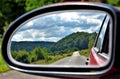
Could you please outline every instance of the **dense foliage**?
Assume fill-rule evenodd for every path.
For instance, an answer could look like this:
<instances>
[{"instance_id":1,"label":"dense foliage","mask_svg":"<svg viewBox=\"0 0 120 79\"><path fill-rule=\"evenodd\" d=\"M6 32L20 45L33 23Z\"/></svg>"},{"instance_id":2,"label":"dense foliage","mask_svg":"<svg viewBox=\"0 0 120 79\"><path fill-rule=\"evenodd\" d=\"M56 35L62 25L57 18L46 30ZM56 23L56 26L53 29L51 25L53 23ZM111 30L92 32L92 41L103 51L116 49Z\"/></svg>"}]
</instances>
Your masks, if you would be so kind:
<instances>
[{"instance_id":1,"label":"dense foliage","mask_svg":"<svg viewBox=\"0 0 120 79\"><path fill-rule=\"evenodd\" d=\"M7 66L2 57L1 50L1 45L0 47L0 73L10 70L11 69ZM1 37L0 39L0 46L1 44Z\"/></svg>"},{"instance_id":2,"label":"dense foliage","mask_svg":"<svg viewBox=\"0 0 120 79\"><path fill-rule=\"evenodd\" d=\"M27 11L31 10L35 8L39 8L38 7L50 4L58 2L63 2L65 0L26 0L26 4L25 2L26 5L25 10Z\"/></svg>"},{"instance_id":3,"label":"dense foliage","mask_svg":"<svg viewBox=\"0 0 120 79\"><path fill-rule=\"evenodd\" d=\"M71 54L73 53L66 54L62 54L62 55L57 53L55 54L54 55L49 52L46 48L42 48L39 46L38 46L35 48L30 52L25 50L14 51L10 52L12 53L12 57L17 61L24 63L28 63L41 64L48 64L53 63L53 62L65 57L73 55Z\"/></svg>"},{"instance_id":4,"label":"dense foliage","mask_svg":"<svg viewBox=\"0 0 120 79\"><path fill-rule=\"evenodd\" d=\"M93 33L81 32L75 32L77 33L73 33L60 40L56 43L52 45L51 50L52 52L56 52L56 51L60 53L63 53L76 51L86 49L88 49L92 47L94 43L94 41L96 37L97 33Z\"/></svg>"},{"instance_id":5,"label":"dense foliage","mask_svg":"<svg viewBox=\"0 0 120 79\"><path fill-rule=\"evenodd\" d=\"M12 57L16 60L20 62L26 63L30 63L40 60L45 60L47 63L48 59L48 52L46 48L42 48L39 46L37 47L30 52L26 51L26 50L12 51Z\"/></svg>"},{"instance_id":6,"label":"dense foliage","mask_svg":"<svg viewBox=\"0 0 120 79\"><path fill-rule=\"evenodd\" d=\"M55 43L53 42L38 41L22 41L20 42L12 41L11 48L11 50L17 50L15 51L24 50L31 51L38 46L42 47L43 49L43 47L48 49L49 51L50 49L50 47Z\"/></svg>"}]
</instances>

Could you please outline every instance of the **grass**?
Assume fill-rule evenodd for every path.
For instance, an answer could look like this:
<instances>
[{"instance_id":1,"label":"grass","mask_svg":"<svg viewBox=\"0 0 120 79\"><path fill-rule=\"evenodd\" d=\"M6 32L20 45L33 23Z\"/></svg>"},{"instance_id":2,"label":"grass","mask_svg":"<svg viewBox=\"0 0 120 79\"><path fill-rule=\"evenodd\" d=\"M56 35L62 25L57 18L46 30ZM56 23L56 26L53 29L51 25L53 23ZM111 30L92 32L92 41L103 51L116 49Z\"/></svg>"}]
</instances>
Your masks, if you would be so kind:
<instances>
[{"instance_id":1,"label":"grass","mask_svg":"<svg viewBox=\"0 0 120 79\"><path fill-rule=\"evenodd\" d=\"M80 51L79 50L79 54L84 56L89 57L90 51L90 49L85 49Z\"/></svg>"},{"instance_id":2,"label":"grass","mask_svg":"<svg viewBox=\"0 0 120 79\"><path fill-rule=\"evenodd\" d=\"M0 40L0 73L2 73L10 70L10 69L6 64L3 59L1 53L1 37Z\"/></svg>"},{"instance_id":3,"label":"grass","mask_svg":"<svg viewBox=\"0 0 120 79\"><path fill-rule=\"evenodd\" d=\"M58 55L50 56L48 57L48 61L47 62L44 60L39 60L33 63L36 64L45 64L43 65L47 64L45 65L51 64L61 59L72 55L72 53L68 53L66 54Z\"/></svg>"},{"instance_id":4,"label":"grass","mask_svg":"<svg viewBox=\"0 0 120 79\"><path fill-rule=\"evenodd\" d=\"M39 60L33 63L34 64L41 64L46 63L45 60Z\"/></svg>"}]
</instances>

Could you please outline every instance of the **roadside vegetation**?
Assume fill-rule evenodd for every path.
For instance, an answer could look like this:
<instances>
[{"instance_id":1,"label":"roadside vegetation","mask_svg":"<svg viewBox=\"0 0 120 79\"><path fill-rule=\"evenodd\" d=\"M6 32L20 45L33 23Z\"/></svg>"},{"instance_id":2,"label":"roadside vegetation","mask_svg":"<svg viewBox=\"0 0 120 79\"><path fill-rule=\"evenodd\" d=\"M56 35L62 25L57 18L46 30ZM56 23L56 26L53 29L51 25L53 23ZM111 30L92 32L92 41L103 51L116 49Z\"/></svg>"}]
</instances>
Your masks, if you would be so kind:
<instances>
[{"instance_id":1,"label":"roadside vegetation","mask_svg":"<svg viewBox=\"0 0 120 79\"><path fill-rule=\"evenodd\" d=\"M10 69L6 64L3 59L1 53L1 37L0 40L0 73L2 73L10 70Z\"/></svg>"},{"instance_id":2,"label":"roadside vegetation","mask_svg":"<svg viewBox=\"0 0 120 79\"><path fill-rule=\"evenodd\" d=\"M22 50L18 51L12 51L12 56L15 60L23 63L38 64L50 64L56 61L65 57L70 56L73 54L71 53L58 54L57 52L55 53L54 51L54 54L50 53L46 48L42 48L39 46L38 46L31 51Z\"/></svg>"}]
</instances>

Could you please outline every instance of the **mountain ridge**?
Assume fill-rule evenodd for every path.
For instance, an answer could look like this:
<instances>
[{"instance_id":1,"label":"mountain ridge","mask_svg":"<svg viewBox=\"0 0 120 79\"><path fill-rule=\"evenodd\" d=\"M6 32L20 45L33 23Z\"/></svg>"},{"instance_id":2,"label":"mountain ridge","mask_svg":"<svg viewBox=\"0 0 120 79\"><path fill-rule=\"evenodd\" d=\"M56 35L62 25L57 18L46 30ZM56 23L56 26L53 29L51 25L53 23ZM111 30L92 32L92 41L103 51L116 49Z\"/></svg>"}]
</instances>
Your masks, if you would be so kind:
<instances>
[{"instance_id":1,"label":"mountain ridge","mask_svg":"<svg viewBox=\"0 0 120 79\"><path fill-rule=\"evenodd\" d=\"M73 33L65 37L52 45L51 50L52 51L54 52L55 51L67 52L67 51L71 52L79 50L88 49L89 48L89 44L91 44L91 46L93 46L94 41L96 37L97 33L93 33L81 32L75 32L77 33Z\"/></svg>"},{"instance_id":2,"label":"mountain ridge","mask_svg":"<svg viewBox=\"0 0 120 79\"><path fill-rule=\"evenodd\" d=\"M97 34L98 33L94 33L80 32L75 32L77 33L73 33L68 35L60 40L56 42L41 41L37 41L33 42L34 41L17 41L19 42L15 41L12 41L11 48L11 50L17 50L15 51L24 50L30 51L33 50L35 47L40 46L42 48L48 48L46 49L52 52L64 53L65 52L72 52L78 50L88 49L89 48L89 44L91 43L91 47L92 46L94 42L92 41L94 41Z\"/></svg>"},{"instance_id":3,"label":"mountain ridge","mask_svg":"<svg viewBox=\"0 0 120 79\"><path fill-rule=\"evenodd\" d=\"M31 51L32 50L38 46L45 48L50 49L50 46L55 42L51 42L39 41L33 41L35 42L31 41L21 41L15 42L17 41L12 41L11 48L11 50L17 50L15 51L24 50Z\"/></svg>"}]
</instances>

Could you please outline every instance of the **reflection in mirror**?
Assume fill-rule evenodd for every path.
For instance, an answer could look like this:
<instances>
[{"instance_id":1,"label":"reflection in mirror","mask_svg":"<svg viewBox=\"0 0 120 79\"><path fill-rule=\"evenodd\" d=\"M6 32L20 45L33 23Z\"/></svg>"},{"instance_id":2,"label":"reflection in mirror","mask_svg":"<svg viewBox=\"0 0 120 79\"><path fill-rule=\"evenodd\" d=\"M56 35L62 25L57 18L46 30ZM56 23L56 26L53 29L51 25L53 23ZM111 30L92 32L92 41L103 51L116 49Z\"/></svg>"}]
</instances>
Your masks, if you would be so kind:
<instances>
[{"instance_id":1,"label":"reflection in mirror","mask_svg":"<svg viewBox=\"0 0 120 79\"><path fill-rule=\"evenodd\" d=\"M90 66L94 65L98 66L105 65L108 61L110 58L108 50L104 48L104 49L108 51L104 51L104 55L100 50L102 49L101 45L107 48L109 42L106 44L103 42L106 41L104 38L109 38L109 34L110 33L106 32L107 27L109 27L111 25L109 21L110 21L110 17L107 13L100 11L93 11L87 10L85 11L71 11L57 12L41 16L37 16L37 17L26 22L21 25L14 33L12 38L11 39L11 48L10 46L11 51L11 55L15 60L19 62L28 64L49 65L54 65L58 66L62 65L67 66ZM98 42L101 44L97 44L95 47L95 41L98 36ZM99 59L101 64L97 64L99 63ZM103 28L103 30L105 31L101 32ZM97 48L97 46L99 47L101 48ZM98 50L97 52L94 50ZM100 40L101 38L102 42Z\"/></svg>"}]
</instances>

